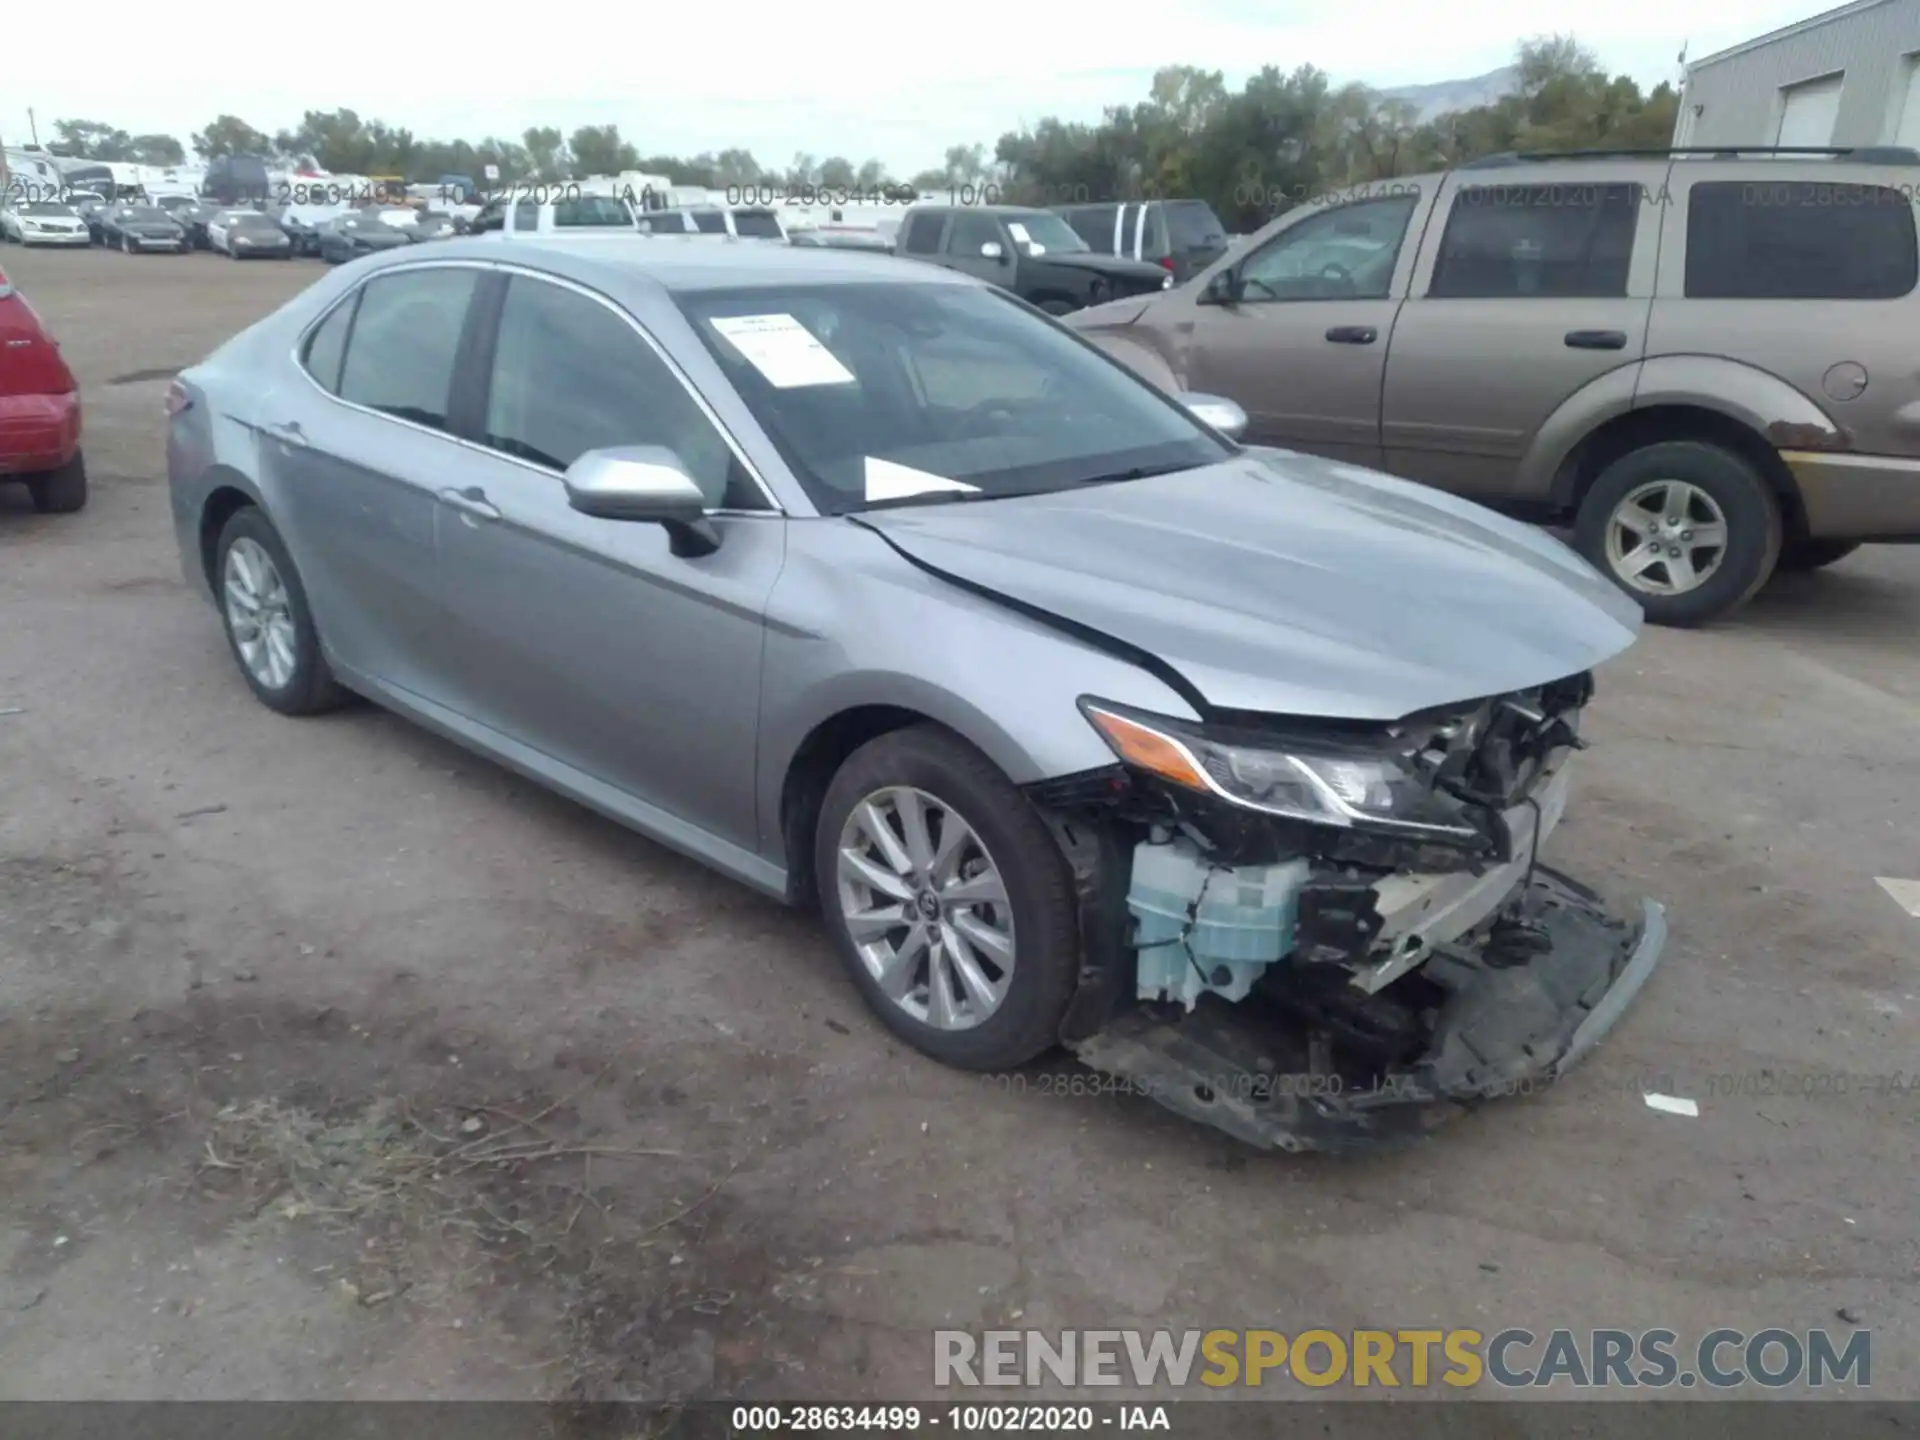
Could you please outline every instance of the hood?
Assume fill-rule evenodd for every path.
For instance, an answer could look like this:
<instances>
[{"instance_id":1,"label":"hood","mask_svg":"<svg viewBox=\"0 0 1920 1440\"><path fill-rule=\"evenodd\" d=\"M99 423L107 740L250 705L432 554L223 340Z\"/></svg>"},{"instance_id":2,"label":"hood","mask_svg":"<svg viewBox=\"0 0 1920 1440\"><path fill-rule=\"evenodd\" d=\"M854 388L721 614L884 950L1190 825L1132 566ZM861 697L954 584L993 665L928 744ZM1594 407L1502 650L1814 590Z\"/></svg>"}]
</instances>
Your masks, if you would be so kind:
<instances>
[{"instance_id":1,"label":"hood","mask_svg":"<svg viewBox=\"0 0 1920 1440\"><path fill-rule=\"evenodd\" d=\"M1132 324L1144 313L1153 300L1152 294L1142 294L1084 307L1059 318L1063 323L1074 329L1100 329L1121 328Z\"/></svg>"},{"instance_id":2,"label":"hood","mask_svg":"<svg viewBox=\"0 0 1920 1440\"><path fill-rule=\"evenodd\" d=\"M1225 463L1173 475L1006 500L872 511L857 516L909 557L941 573L1157 656L1214 708L1377 721L1540 684L1585 670L1627 648L1641 625L1639 608L1557 539L1465 501L1370 471L1286 452L1250 451Z\"/></svg>"},{"instance_id":3,"label":"hood","mask_svg":"<svg viewBox=\"0 0 1920 1440\"><path fill-rule=\"evenodd\" d=\"M1064 252L1050 251L1041 255L1024 257L1029 264L1052 265L1091 272L1158 288L1169 273L1157 264L1091 252Z\"/></svg>"},{"instance_id":4,"label":"hood","mask_svg":"<svg viewBox=\"0 0 1920 1440\"><path fill-rule=\"evenodd\" d=\"M372 248L392 248L409 244L411 239L406 235L396 231L391 234L357 232L350 237L353 242Z\"/></svg>"}]
</instances>

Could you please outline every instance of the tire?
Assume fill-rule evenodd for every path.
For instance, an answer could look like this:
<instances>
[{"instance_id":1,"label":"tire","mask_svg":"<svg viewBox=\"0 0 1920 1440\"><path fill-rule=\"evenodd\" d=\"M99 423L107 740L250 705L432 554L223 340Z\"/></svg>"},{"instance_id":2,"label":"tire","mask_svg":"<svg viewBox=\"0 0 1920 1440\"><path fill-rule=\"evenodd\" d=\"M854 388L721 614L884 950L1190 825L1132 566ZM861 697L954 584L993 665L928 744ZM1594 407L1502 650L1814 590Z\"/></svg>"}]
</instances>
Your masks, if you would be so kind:
<instances>
[{"instance_id":1,"label":"tire","mask_svg":"<svg viewBox=\"0 0 1920 1440\"><path fill-rule=\"evenodd\" d=\"M27 481L31 502L35 511L44 514L60 514L77 512L85 507L88 497L88 480L82 454L77 452L66 464L55 470L32 476Z\"/></svg>"},{"instance_id":2,"label":"tire","mask_svg":"<svg viewBox=\"0 0 1920 1440\"><path fill-rule=\"evenodd\" d=\"M261 510L249 505L235 512L225 524L215 547L214 588L230 650L248 686L262 703L281 714L292 716L312 715L336 708L350 698L334 678L322 651L304 586L282 540ZM260 675L249 660L236 626L236 607L227 594L230 559L236 546L249 545L264 553L277 575L283 605L276 605L290 622L292 661L284 680L276 685Z\"/></svg>"},{"instance_id":3,"label":"tire","mask_svg":"<svg viewBox=\"0 0 1920 1440\"><path fill-rule=\"evenodd\" d=\"M846 760L826 791L816 831L814 860L823 917L844 966L876 1015L900 1039L932 1058L965 1070L997 1070L1024 1064L1057 1044L1058 1026L1075 988L1079 967L1076 901L1069 870L1050 831L1025 798L986 757L945 730L924 726L890 732L864 745ZM862 956L848 922L841 875L841 838L856 810L871 801L891 803L883 792L930 800L926 828L937 844L957 815L978 843L960 849L950 884L974 876L983 857L1001 879L1005 900L998 905L962 905L945 913L972 926L1011 932L1012 964L1000 970L986 947L965 943L974 974L990 980L997 969L1001 988L997 1005L964 1029L932 1024L933 990L920 976L929 970L930 955L922 949L907 971L906 1001L893 1000ZM877 889L854 895L854 909L894 902ZM905 948L905 920L895 932L871 937L877 946ZM951 987L958 987L959 967L942 959ZM897 904L904 916L922 914L913 900ZM949 987L950 1004L975 1005ZM887 822L896 846L906 831ZM911 1013L909 1003L928 1013Z\"/></svg>"},{"instance_id":4,"label":"tire","mask_svg":"<svg viewBox=\"0 0 1920 1440\"><path fill-rule=\"evenodd\" d=\"M1778 572L1798 573L1809 572L1826 567L1855 552L1862 542L1853 541L1803 539L1784 544L1776 566Z\"/></svg>"},{"instance_id":5,"label":"tire","mask_svg":"<svg viewBox=\"0 0 1920 1440\"><path fill-rule=\"evenodd\" d=\"M1071 313L1082 307L1071 301L1057 298L1044 300L1038 303L1038 307L1046 313L1057 317Z\"/></svg>"},{"instance_id":6,"label":"tire","mask_svg":"<svg viewBox=\"0 0 1920 1440\"><path fill-rule=\"evenodd\" d=\"M1599 475L1582 501L1575 522L1575 547L1586 559L1641 605L1648 622L1688 628L1727 615L1749 600L1772 574L1782 546L1783 530L1779 503L1763 478L1746 459L1715 444L1691 440L1654 443L1621 456ZM1669 539L1703 579L1683 590L1662 589L1675 575L1658 559L1638 583L1623 564L1639 551L1626 545L1638 523L1677 527L1662 533L1662 550ZM1693 501L1678 518L1645 509L1628 524L1619 523L1639 507L1636 495L1661 500L1660 486L1689 487ZM1725 544L1716 552L1685 546L1717 511L1725 531ZM1626 551L1616 560L1609 550Z\"/></svg>"},{"instance_id":7,"label":"tire","mask_svg":"<svg viewBox=\"0 0 1920 1440\"><path fill-rule=\"evenodd\" d=\"M132 255L135 251L132 239L128 236L123 236L121 240L121 248L124 254Z\"/></svg>"}]
</instances>

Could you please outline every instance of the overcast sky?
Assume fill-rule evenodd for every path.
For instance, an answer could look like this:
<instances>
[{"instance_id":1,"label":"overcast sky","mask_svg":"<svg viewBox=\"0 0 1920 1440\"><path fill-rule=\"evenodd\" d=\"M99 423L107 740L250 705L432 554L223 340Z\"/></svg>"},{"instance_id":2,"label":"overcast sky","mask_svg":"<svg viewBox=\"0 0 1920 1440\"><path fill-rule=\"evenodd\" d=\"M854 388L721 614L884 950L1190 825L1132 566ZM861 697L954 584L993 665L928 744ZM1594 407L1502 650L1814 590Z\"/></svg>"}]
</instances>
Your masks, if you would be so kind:
<instances>
[{"instance_id":1,"label":"overcast sky","mask_svg":"<svg viewBox=\"0 0 1920 1440\"><path fill-rule=\"evenodd\" d=\"M644 153L688 154L743 145L764 164L785 166L796 151L880 159L899 175L937 164L948 144L982 142L1047 115L1094 120L1104 105L1140 100L1155 67L1172 62L1224 70L1233 84L1265 65L1316 64L1336 78L1386 86L1470 77L1508 64L1520 37L1569 31L1645 86L1675 77L1683 43L1695 58L1814 13L1791 0L1722 0L1707 8L1660 0L1467 0L1456 4L1336 0L1048 0L1037 8L922 6L895 0L627 5L605 9L405 4L405 0L338 0L318 7L202 0L192 4L69 8L25 0L0 25L0 140L25 141L31 105L44 142L55 118L82 118L183 140L224 111L268 132L297 124L303 110L347 107L436 139L517 136L526 126L613 123Z\"/></svg>"}]
</instances>

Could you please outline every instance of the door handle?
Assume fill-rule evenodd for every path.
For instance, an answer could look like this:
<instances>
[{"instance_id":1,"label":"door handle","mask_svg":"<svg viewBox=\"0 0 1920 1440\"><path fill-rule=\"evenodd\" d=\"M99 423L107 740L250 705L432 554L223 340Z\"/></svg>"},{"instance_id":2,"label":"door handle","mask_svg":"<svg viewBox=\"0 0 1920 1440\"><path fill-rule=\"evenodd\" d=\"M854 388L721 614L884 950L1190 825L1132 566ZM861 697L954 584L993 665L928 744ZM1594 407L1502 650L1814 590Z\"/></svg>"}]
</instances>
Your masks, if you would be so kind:
<instances>
[{"instance_id":1,"label":"door handle","mask_svg":"<svg viewBox=\"0 0 1920 1440\"><path fill-rule=\"evenodd\" d=\"M439 499L451 508L473 517L489 521L498 521L501 517L501 512L487 500L483 490L478 487L469 487L463 490L450 488L439 490Z\"/></svg>"},{"instance_id":2,"label":"door handle","mask_svg":"<svg viewBox=\"0 0 1920 1440\"><path fill-rule=\"evenodd\" d=\"M270 422L264 427L266 431L285 442L302 445L307 443L303 428L297 421L285 421L283 422Z\"/></svg>"},{"instance_id":3,"label":"door handle","mask_svg":"<svg viewBox=\"0 0 1920 1440\"><path fill-rule=\"evenodd\" d=\"M1621 350L1626 347L1628 338L1624 331L1610 330L1574 330L1566 333L1564 343L1568 348L1595 350Z\"/></svg>"},{"instance_id":4,"label":"door handle","mask_svg":"<svg viewBox=\"0 0 1920 1440\"><path fill-rule=\"evenodd\" d=\"M1325 331L1325 339L1333 343L1359 345L1369 345L1375 343L1378 333L1375 327L1367 326L1336 326Z\"/></svg>"}]
</instances>

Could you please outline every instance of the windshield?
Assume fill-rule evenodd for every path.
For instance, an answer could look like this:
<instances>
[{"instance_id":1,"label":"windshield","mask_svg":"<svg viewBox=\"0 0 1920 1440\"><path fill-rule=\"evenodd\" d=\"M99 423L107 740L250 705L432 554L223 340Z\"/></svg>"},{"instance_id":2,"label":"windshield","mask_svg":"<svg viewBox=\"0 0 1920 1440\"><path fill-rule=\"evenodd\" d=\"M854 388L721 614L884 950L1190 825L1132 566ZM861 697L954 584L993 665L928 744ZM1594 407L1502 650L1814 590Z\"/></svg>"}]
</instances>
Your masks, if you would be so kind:
<instances>
[{"instance_id":1,"label":"windshield","mask_svg":"<svg viewBox=\"0 0 1920 1440\"><path fill-rule=\"evenodd\" d=\"M633 228L633 214L624 199L602 195L579 195L554 202L553 222L554 228L572 228L606 227Z\"/></svg>"},{"instance_id":2,"label":"windshield","mask_svg":"<svg viewBox=\"0 0 1920 1440\"><path fill-rule=\"evenodd\" d=\"M63 203L39 201L28 203L20 207L19 213L28 216L59 217L73 217L76 213L72 207Z\"/></svg>"},{"instance_id":3,"label":"windshield","mask_svg":"<svg viewBox=\"0 0 1920 1440\"><path fill-rule=\"evenodd\" d=\"M1171 201L1166 206L1167 221L1175 244L1193 248L1224 248L1227 238L1223 227L1209 205L1203 201Z\"/></svg>"},{"instance_id":4,"label":"windshield","mask_svg":"<svg viewBox=\"0 0 1920 1440\"><path fill-rule=\"evenodd\" d=\"M881 282L689 292L674 296L684 314L822 512L845 513L885 502L1030 494L1209 465L1234 453L1170 400L1069 333L1037 317L998 291L975 287Z\"/></svg>"},{"instance_id":5,"label":"windshield","mask_svg":"<svg viewBox=\"0 0 1920 1440\"><path fill-rule=\"evenodd\" d=\"M1003 216L1009 232L1017 243L1030 255L1049 253L1086 253L1091 248L1060 215L1045 211L1009 212Z\"/></svg>"},{"instance_id":6,"label":"windshield","mask_svg":"<svg viewBox=\"0 0 1920 1440\"><path fill-rule=\"evenodd\" d=\"M230 228L257 231L270 231L279 229L274 221L264 215L251 214L236 217L232 220Z\"/></svg>"},{"instance_id":7,"label":"windshield","mask_svg":"<svg viewBox=\"0 0 1920 1440\"><path fill-rule=\"evenodd\" d=\"M171 218L166 211L157 207L131 207L123 212L123 219L140 223L169 222Z\"/></svg>"}]
</instances>

